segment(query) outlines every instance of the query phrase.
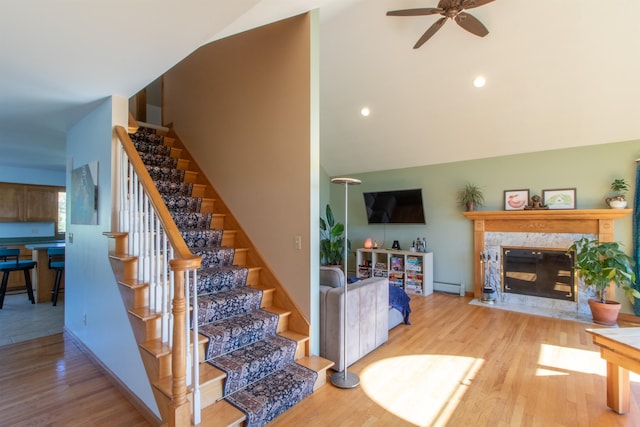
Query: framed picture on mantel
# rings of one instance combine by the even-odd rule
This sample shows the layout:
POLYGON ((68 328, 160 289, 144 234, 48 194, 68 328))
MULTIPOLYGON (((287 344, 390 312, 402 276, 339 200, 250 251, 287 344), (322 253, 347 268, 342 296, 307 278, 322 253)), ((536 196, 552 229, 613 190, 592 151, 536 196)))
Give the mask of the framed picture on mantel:
POLYGON ((525 190, 508 190, 504 191, 504 210, 523 210, 529 201, 529 190, 527 189, 525 190))
POLYGON ((548 206, 549 209, 576 209, 576 188, 569 188, 567 189, 556 189, 544 190, 542 191, 543 197, 543 203, 548 206))

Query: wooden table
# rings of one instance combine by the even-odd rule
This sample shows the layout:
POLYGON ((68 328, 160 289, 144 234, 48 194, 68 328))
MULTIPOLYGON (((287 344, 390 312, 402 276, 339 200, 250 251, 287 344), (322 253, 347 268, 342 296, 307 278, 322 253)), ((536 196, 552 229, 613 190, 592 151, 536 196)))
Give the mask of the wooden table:
MULTIPOLYGON (((55 278, 55 271, 48 268, 48 253, 47 249, 51 247, 65 247, 65 243, 44 243, 42 244, 26 244, 25 248, 32 250, 32 260, 37 262, 37 265, 35 269, 35 274, 32 275, 32 281, 37 303, 51 303, 51 293, 53 289, 55 278)), ((61 283, 61 288, 63 287, 64 281, 64 274, 61 283)))
POLYGON ((617 413, 623 414, 629 411, 630 405, 630 394, 629 371, 640 373, 640 327, 628 327, 630 328, 587 329, 587 332, 593 335, 593 342, 601 348, 601 357, 607 361, 607 405, 617 413))

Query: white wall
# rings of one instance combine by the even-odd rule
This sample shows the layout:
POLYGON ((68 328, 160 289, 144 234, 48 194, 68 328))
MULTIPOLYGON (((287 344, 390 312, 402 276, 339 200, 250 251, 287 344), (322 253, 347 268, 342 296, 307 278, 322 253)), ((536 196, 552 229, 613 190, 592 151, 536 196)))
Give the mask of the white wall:
MULTIPOLYGON (((158 416, 158 411, 130 324, 108 258, 108 239, 101 234, 111 229, 112 191, 112 153, 114 141, 113 126, 119 124, 127 127, 128 102, 125 98, 113 97, 106 100, 69 130, 67 136, 68 170, 93 161, 98 161, 98 183, 99 189, 98 212, 98 225, 67 224, 66 268, 65 275, 65 327, 88 347, 92 353, 158 416), (69 241, 73 234, 73 244, 69 241)), ((69 170, 67 176, 67 188, 71 187, 69 170)), ((69 212, 75 207, 67 206, 69 212)))
POLYGON ((320 198, 321 176, 320 157, 319 126, 320 128, 319 93, 320 82, 319 73, 319 15, 318 10, 310 11, 310 119, 310 160, 309 177, 310 181, 309 196, 310 221, 309 228, 309 265, 310 301, 310 311, 309 318, 311 326, 310 341, 310 349, 312 354, 319 354, 319 326, 320 322, 319 307, 320 303, 319 292, 319 225, 319 216, 315 214, 319 209, 320 198))
POLYGON ((32 168, 20 167, 2 166, 0 169, 0 182, 6 182, 26 184, 39 185, 65 186, 66 174, 62 171, 58 171, 32 168))

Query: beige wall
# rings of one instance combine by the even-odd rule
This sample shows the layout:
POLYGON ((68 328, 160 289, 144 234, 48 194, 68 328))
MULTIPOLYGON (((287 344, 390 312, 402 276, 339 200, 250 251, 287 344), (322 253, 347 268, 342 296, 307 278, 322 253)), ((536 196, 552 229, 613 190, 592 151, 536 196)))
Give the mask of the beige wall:
POLYGON ((318 156, 311 153, 310 44, 311 15, 301 15, 203 46, 167 73, 164 82, 164 124, 172 123, 176 131, 275 273, 308 319, 310 314, 310 217, 311 159, 318 156), (302 236, 302 250, 294 249, 294 236, 302 236))

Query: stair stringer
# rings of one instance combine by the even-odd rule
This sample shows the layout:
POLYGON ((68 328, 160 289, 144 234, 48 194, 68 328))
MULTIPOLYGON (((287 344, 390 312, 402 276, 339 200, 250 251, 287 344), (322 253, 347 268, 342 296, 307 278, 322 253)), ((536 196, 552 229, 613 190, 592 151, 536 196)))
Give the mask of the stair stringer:
POLYGON ((138 259, 134 256, 129 256, 126 252, 128 233, 124 232, 107 232, 103 234, 109 238, 108 256, 124 306, 127 311, 129 319, 138 347, 143 364, 151 385, 161 418, 165 424, 168 417, 168 410, 167 401, 160 396, 153 385, 154 379, 171 373, 171 352, 164 349, 153 354, 143 347, 145 342, 150 342, 160 337, 157 325, 158 320, 157 316, 138 317, 133 314, 136 310, 148 310, 148 284, 139 282, 135 279, 138 259))

